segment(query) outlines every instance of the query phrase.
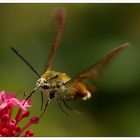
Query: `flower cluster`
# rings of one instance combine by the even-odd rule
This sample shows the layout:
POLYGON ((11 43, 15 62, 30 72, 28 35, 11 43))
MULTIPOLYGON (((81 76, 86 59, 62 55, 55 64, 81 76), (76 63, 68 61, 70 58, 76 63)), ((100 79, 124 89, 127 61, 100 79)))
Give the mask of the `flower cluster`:
POLYGON ((29 126, 33 124, 37 124, 39 122, 39 118, 35 116, 30 118, 30 120, 22 127, 19 126, 19 124, 24 118, 28 117, 30 113, 27 109, 28 108, 32 106, 28 99, 25 103, 25 100, 18 100, 15 95, 10 92, 9 91, 6 95, 4 91, 1 91, 0 94, 0 136, 3 137, 9 137, 16 136, 14 137, 22 136, 26 137, 33 136, 33 131, 31 130, 26 130, 29 126), (15 117, 13 117, 13 113, 14 109, 17 105, 18 109, 16 113, 15 117), (24 131, 24 135, 23 133, 24 131))

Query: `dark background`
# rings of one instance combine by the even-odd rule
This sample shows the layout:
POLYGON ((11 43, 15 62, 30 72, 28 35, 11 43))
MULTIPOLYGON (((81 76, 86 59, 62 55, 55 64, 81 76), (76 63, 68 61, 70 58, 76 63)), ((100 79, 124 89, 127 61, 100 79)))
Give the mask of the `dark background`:
MULTIPOLYGON (((104 72, 100 80, 96 82, 97 91, 90 100, 84 101, 79 100, 70 102, 71 107, 80 112, 78 115, 70 112, 68 117, 60 111, 56 102, 52 102, 44 116, 40 121, 40 123, 31 127, 35 132, 35 136, 140 136, 140 77, 140 4, 0 4, 0 81, 0 90, 10 91, 18 93, 19 98, 23 98, 23 92, 29 93, 33 88, 37 78, 35 74, 17 58, 9 48, 11 45, 21 51, 25 58, 41 73, 44 68, 50 49, 52 38, 53 17, 56 9, 60 8, 64 8, 66 12, 66 19, 65 30, 60 45, 61 46, 57 51, 54 63, 54 70, 58 71, 65 72, 72 77, 76 75, 96 62, 105 54, 121 44, 126 42, 130 42, 130 47, 116 57, 108 68, 104 72)), ((32 97, 32 103, 34 107, 31 110, 32 114, 36 115, 40 113, 40 97, 38 91, 37 94, 32 97)))

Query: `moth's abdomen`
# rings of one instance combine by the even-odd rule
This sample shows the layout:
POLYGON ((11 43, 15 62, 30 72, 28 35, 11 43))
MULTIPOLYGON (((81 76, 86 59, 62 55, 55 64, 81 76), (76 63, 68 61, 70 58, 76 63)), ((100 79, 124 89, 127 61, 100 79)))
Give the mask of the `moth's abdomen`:
POLYGON ((76 90, 75 93, 75 98, 82 98, 84 100, 89 99, 91 97, 91 93, 90 92, 86 87, 85 85, 79 82, 74 85, 74 86, 76 90))
POLYGON ((90 92, 87 88, 83 83, 78 82, 76 83, 72 86, 67 89, 65 96, 66 95, 65 97, 67 97, 65 98, 69 100, 74 99, 81 99, 85 100, 90 98, 91 97, 91 93, 90 92))

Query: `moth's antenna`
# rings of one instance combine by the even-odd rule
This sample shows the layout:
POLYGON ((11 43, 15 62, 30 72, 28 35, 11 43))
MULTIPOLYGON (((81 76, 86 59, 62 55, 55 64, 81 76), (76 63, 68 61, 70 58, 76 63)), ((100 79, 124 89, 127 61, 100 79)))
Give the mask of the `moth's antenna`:
POLYGON ((15 48, 11 47, 10 47, 13 52, 27 65, 40 79, 40 75, 39 74, 31 65, 19 52, 19 50, 18 52, 15 48))
POLYGON ((58 47, 62 33, 64 28, 65 14, 64 10, 62 9, 60 9, 56 11, 55 20, 55 25, 54 36, 51 49, 49 56, 48 55, 47 65, 45 69, 45 71, 49 69, 51 69, 51 65, 53 60, 56 53, 56 50, 58 47))

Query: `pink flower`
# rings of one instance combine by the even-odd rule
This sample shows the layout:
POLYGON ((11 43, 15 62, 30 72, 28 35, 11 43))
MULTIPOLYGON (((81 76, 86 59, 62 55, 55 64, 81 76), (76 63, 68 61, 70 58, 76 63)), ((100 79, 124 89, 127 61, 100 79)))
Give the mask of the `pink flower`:
POLYGON ((4 91, 1 91, 0 94, 0 136, 5 137, 18 136, 22 136, 26 137, 33 136, 33 134, 34 134, 32 130, 29 130, 25 131, 30 125, 35 124, 37 124, 39 122, 39 118, 35 116, 30 118, 30 119, 22 128, 19 126, 18 125, 22 120, 30 115, 30 113, 27 109, 32 106, 29 101, 28 99, 25 103, 26 104, 23 104, 25 100, 18 100, 15 95, 10 92, 9 91, 6 95, 4 91), (15 106, 19 107, 18 108, 18 110, 16 114, 15 118, 13 118, 11 117, 15 106), (22 134, 24 131, 26 132, 23 134, 22 134))
POLYGON ((10 99, 14 99, 17 100, 17 101, 14 101, 17 102, 19 100, 16 99, 14 95, 12 95, 10 91, 9 93, 8 91, 7 96, 3 90, 1 93, 0 91, 0 102, 2 102, 2 104, 0 106, 0 111, 4 109, 6 106, 10 106, 10 107, 14 106, 15 103, 11 101, 13 100, 10 99))

